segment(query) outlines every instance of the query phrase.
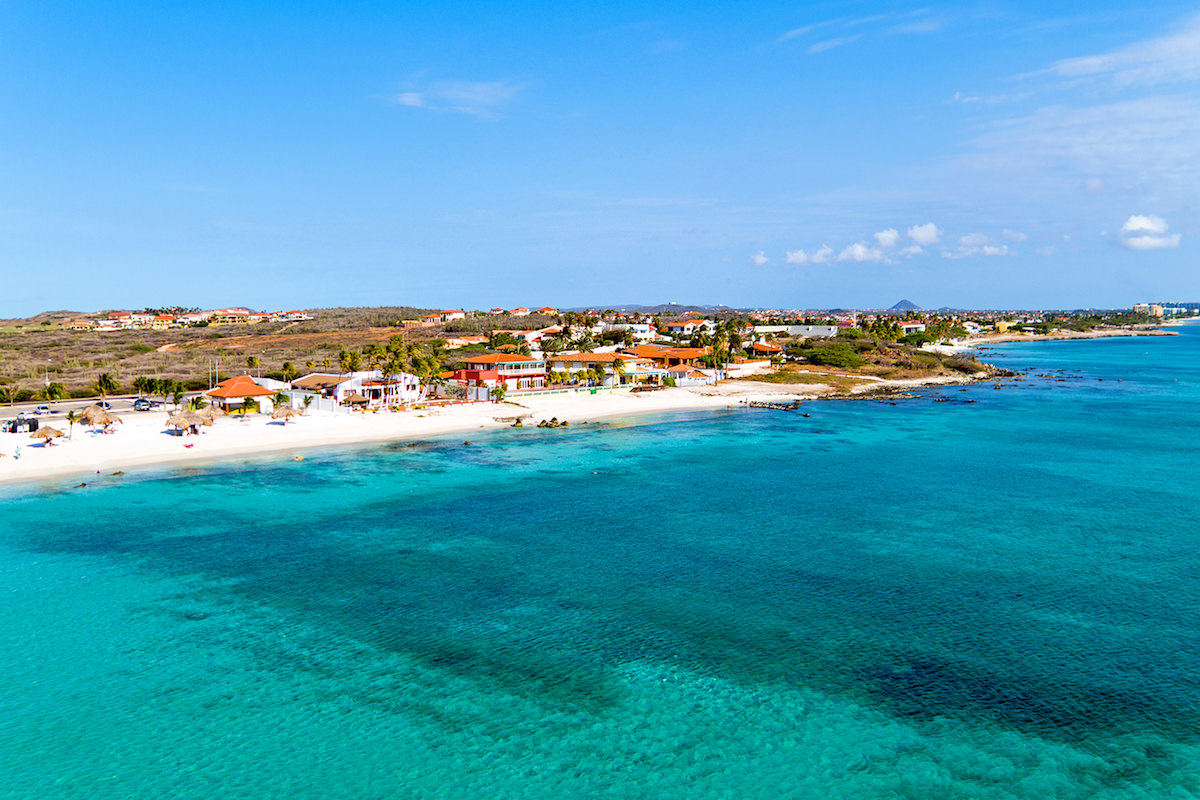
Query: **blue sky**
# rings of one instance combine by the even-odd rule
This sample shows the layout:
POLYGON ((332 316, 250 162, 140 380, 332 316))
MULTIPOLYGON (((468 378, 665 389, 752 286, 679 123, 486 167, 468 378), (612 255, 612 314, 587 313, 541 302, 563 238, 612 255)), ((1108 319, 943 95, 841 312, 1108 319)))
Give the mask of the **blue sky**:
POLYGON ((1147 299, 1200 299, 1196 262, 1200 191, 1200 15, 1194 3, 1090 4, 993 2, 947 6, 870 2, 707 4, 608 3, 579 11, 552 3, 78 2, 0 2, 0 315, 171 304, 276 308, 393 304, 470 307, 680 302, 766 307, 885 307, 904 297, 930 307, 1116 307, 1147 299))

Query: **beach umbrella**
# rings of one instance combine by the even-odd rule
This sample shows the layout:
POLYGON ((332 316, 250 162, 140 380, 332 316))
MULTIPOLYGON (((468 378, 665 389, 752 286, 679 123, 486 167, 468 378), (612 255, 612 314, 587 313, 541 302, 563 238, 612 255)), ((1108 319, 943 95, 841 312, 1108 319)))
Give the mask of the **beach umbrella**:
POLYGON ((202 419, 197 415, 193 413, 185 411, 177 411, 168 416, 166 421, 166 425, 180 430, 202 424, 202 419))
POLYGON ((86 407, 81 413, 80 418, 81 424, 91 425, 95 424, 94 419, 100 415, 107 414, 106 410, 99 406, 94 405, 86 407))
POLYGON ((285 424, 293 417, 301 415, 301 412, 288 405, 280 405, 272 412, 271 419, 283 419, 285 424))
POLYGON ((30 434, 30 438, 41 438, 46 440, 46 444, 49 446, 53 439, 63 436, 63 432, 52 427, 48 426, 44 426, 35 432, 30 434))
POLYGON ((197 412, 198 416, 206 420, 205 424, 212 425, 215 418, 222 416, 224 412, 222 411, 214 405, 208 405, 197 412))
POLYGON ((124 423, 122 419, 103 409, 98 409, 98 413, 91 415, 89 424, 94 425, 108 426, 116 422, 124 423))

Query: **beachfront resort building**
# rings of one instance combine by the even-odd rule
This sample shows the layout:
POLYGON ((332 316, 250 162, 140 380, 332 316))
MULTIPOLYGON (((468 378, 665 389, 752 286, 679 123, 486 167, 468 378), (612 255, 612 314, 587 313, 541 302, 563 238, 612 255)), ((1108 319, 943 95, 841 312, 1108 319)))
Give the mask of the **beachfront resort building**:
POLYGON ((380 369, 341 374, 313 373, 293 380, 284 392, 290 396, 293 407, 303 407, 307 399, 308 405, 319 410, 335 410, 348 407, 374 409, 413 404, 425 400, 425 392, 417 376, 409 373, 398 373, 385 376, 380 369))
POLYGON ((244 407, 246 400, 257 403, 260 411, 273 411, 273 404, 270 399, 276 392, 256 382, 250 375, 246 374, 222 381, 216 387, 204 393, 212 404, 222 408, 226 411, 244 407))
POLYGON ((519 391, 545 388, 546 362, 542 359, 516 354, 493 353, 465 358, 462 367, 454 371, 449 382, 467 390, 469 399, 487 399, 489 391, 502 382, 507 391, 519 391))
POLYGON ((711 347, 670 347, 650 345, 636 345, 621 351, 625 356, 651 361, 654 365, 665 369, 672 366, 685 365, 694 366, 702 362, 705 357, 711 355, 712 351, 711 347))
POLYGON ((579 352, 549 356, 545 359, 551 373, 567 373, 571 375, 603 369, 604 373, 600 383, 604 387, 635 385, 648 383, 659 384, 666 375, 666 370, 655 366, 651 361, 613 352, 579 352))

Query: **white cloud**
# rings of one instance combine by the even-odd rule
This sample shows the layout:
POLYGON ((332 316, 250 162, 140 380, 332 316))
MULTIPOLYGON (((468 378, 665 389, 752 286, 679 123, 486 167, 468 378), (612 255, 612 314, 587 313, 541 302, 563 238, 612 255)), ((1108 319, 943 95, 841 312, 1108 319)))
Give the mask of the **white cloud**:
POLYGON ((779 37, 779 41, 784 41, 804 36, 817 28, 826 26, 831 23, 825 22, 812 24, 787 31, 779 37))
POLYGON ((1004 229, 1002 232, 1002 236, 1006 239, 1013 242, 1018 243, 1026 241, 1029 237, 1024 233, 1008 229, 1004 229))
POLYGON ((823 264, 829 262, 833 253, 832 247, 823 244, 820 248, 808 254, 803 250, 788 251, 786 257, 786 262, 790 264, 800 265, 815 264, 823 264))
POLYGON ((914 244, 900 250, 899 252, 901 256, 908 257, 925 254, 924 248, 919 245, 914 244))
POLYGON ((1039 255, 1044 256, 1049 256, 1054 255, 1057 251, 1057 246, 1052 245, 1040 248, 1038 248, 1034 251, 1039 255))
POLYGON ((837 257, 837 262, 854 262, 859 263, 884 261, 885 256, 881 248, 871 246, 864 242, 859 242, 846 247, 837 257))
POLYGON ((910 239, 915 244, 922 247, 938 243, 940 240, 942 232, 934 223, 930 222, 923 225, 912 226, 907 229, 907 234, 910 239))
POLYGON ((1200 78, 1200 16, 1194 16, 1186 21, 1177 32, 1138 43, 1103 54, 1067 59, 1055 62, 1048 71, 1064 78, 1080 80, 1094 80, 1106 77, 1118 86, 1151 85, 1200 78))
POLYGON ((805 52, 810 55, 819 53, 844 45, 851 43, 860 38, 858 34, 853 36, 843 37, 818 42, 808 47, 805 52))
POLYGON ((1124 233, 1165 234, 1169 227, 1165 220, 1159 217, 1150 215, 1132 215, 1124 224, 1120 232, 1124 233))
MULTIPOLYGON (((1046 106, 1027 116, 1003 120, 973 141, 981 152, 974 163, 1012 177, 1019 171, 1041 177, 1066 168, 1091 176, 1103 175, 1136 185, 1163 182, 1192 186, 1200 172, 1200 103, 1194 95, 1181 94, 1145 97, 1122 102, 1084 107, 1046 106)), ((1104 183, 1085 178, 1085 190, 1093 192, 1103 189, 1104 183)))
POLYGON ((887 248, 895 247, 900 237, 899 233, 895 228, 890 228, 873 234, 880 247, 887 248))
POLYGON ((406 107, 425 109, 438 112, 461 113, 484 118, 496 116, 500 108, 516 97, 523 87, 515 84, 500 81, 486 82, 456 81, 442 81, 433 83, 419 91, 406 91, 392 96, 393 102, 406 107))
POLYGON ((969 233, 959 237, 957 246, 953 248, 942 250, 943 257, 955 259, 978 256, 988 257, 1013 255, 1007 245, 1001 245, 996 243, 983 233, 969 233))
POLYGON ((1181 234, 1168 234, 1168 224, 1160 217, 1149 215, 1131 215, 1123 225, 1118 236, 1117 242, 1130 250, 1170 249, 1177 248, 1181 241, 1181 234))
POLYGON ((751 262, 757 266, 762 266, 769 263, 770 259, 766 257, 764 251, 760 250, 758 253, 751 257, 751 262))

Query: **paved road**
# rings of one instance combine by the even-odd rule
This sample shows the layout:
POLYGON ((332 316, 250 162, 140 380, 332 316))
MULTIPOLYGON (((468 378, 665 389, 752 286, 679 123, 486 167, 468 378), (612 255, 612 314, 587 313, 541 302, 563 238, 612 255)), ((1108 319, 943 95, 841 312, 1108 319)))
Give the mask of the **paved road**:
MULTIPOLYGON (((22 411, 33 412, 39 405, 48 405, 51 411, 51 415, 39 417, 44 420, 65 419, 66 414, 71 410, 78 412, 89 406, 94 405, 100 401, 94 399, 64 400, 49 403, 42 401, 33 401, 0 406, 0 420, 14 419, 22 411)), ((132 404, 137 395, 128 395, 108 398, 109 403, 114 413, 139 413, 133 411, 132 404)), ((189 400, 200 392, 186 394, 184 402, 189 400)), ((167 403, 163 408, 169 410, 174 408, 173 404, 167 403)), ((157 401, 162 398, 151 398, 157 401)))

